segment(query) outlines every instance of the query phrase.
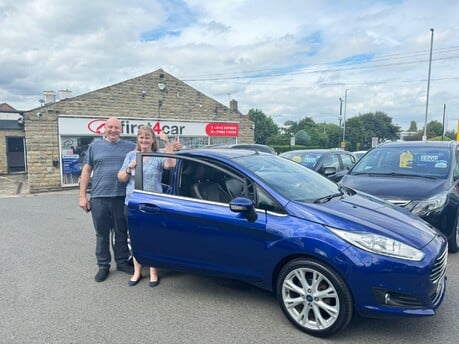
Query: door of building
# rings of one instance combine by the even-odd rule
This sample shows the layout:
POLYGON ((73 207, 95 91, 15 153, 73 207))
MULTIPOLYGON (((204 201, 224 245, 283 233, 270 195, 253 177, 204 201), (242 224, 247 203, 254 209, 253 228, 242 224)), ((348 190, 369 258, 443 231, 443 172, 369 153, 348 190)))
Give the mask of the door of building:
POLYGON ((25 162, 24 137, 7 137, 7 165, 8 173, 21 172, 25 172, 25 162))

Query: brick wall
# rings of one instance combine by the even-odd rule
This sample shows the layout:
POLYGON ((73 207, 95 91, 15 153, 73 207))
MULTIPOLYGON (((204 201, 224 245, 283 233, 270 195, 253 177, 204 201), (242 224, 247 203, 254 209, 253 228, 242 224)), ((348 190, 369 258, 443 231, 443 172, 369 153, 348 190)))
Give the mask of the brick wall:
POLYGON ((57 120, 59 115, 107 117, 115 116, 122 117, 174 120, 221 121, 239 121, 239 132, 238 143, 254 143, 254 133, 252 129, 252 122, 238 111, 231 111, 230 108, 210 98, 176 78, 160 69, 154 72, 91 92, 75 97, 49 104, 25 113, 24 123, 27 151, 29 190, 31 193, 61 190, 60 169, 53 166, 53 159, 60 161, 59 157, 58 126, 57 120), (162 92, 158 86, 159 82, 166 84, 166 89, 162 92), (41 116, 36 116, 39 111, 41 116))

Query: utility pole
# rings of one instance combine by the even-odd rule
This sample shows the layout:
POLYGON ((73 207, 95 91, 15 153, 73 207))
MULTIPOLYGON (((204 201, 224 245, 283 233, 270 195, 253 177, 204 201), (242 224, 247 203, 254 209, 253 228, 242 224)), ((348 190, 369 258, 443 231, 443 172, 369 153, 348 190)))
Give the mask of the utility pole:
POLYGON ((425 117, 424 132, 423 137, 423 141, 427 141, 427 128, 428 108, 429 101, 430 83, 431 72, 432 52, 433 45, 434 29, 432 28, 430 29, 431 33, 430 54, 429 61, 428 76, 427 89, 426 102, 425 117))
POLYGON ((346 123, 346 119, 347 103, 347 95, 348 89, 345 89, 344 104, 344 110, 343 119, 344 123, 343 124, 343 142, 345 142, 346 123))
POLYGON ((445 124, 446 108, 446 104, 444 104, 443 111, 443 117, 442 132, 442 141, 444 140, 445 128, 445 124))
POLYGON ((339 144, 338 146, 340 149, 341 145, 341 130, 342 126, 341 128, 342 118, 342 108, 343 100, 340 96, 339 100, 340 102, 339 119, 339 144))

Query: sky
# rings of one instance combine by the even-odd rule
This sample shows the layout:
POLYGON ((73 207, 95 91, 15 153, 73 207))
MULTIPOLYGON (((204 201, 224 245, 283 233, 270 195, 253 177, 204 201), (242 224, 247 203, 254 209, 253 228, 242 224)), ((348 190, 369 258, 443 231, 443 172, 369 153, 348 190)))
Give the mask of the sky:
POLYGON ((393 124, 406 131, 414 120, 421 131, 426 120, 444 123, 447 130, 457 130, 459 115, 459 1, 333 0, 166 0, 110 0, 1 0, 0 5, 0 103, 6 102, 17 110, 29 110, 39 107, 44 91, 70 90, 76 96, 162 69, 228 107, 231 99, 237 100, 240 111, 246 115, 251 108, 260 110, 280 125, 310 117, 317 123, 339 123, 340 114, 347 119, 369 112, 382 111, 393 119, 393 124))

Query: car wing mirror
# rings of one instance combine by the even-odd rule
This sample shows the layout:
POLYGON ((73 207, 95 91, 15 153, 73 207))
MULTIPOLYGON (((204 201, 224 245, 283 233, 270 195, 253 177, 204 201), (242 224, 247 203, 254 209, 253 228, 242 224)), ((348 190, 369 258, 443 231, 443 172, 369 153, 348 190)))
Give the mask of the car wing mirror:
POLYGON ((336 173, 337 171, 336 167, 325 167, 323 170, 323 174, 327 176, 331 175, 336 173))
POLYGON ((257 220, 258 217, 255 208, 253 201, 251 199, 244 197, 237 197, 230 202, 229 206, 230 210, 236 213, 239 213, 242 218, 246 218, 249 222, 253 222, 257 220))

